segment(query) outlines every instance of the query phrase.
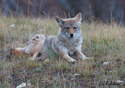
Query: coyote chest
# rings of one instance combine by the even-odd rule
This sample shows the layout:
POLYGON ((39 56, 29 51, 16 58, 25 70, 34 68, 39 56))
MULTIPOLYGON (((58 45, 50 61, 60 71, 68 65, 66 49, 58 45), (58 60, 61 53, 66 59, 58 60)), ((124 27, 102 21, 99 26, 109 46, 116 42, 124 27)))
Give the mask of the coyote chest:
POLYGON ((54 38, 57 38, 55 40, 57 41, 53 41, 53 49, 52 47, 53 51, 57 52, 56 53, 60 52, 57 50, 63 50, 61 51, 66 50, 67 50, 70 55, 72 55, 79 46, 81 47, 82 41, 82 37, 80 36, 76 38, 72 39, 65 39, 61 36, 60 35, 54 38))

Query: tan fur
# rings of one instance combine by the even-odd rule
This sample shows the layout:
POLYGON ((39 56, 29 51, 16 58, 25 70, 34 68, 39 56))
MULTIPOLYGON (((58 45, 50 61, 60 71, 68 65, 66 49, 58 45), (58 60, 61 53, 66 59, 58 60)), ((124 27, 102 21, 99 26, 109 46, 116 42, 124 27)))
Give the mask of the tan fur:
POLYGON ((56 19, 60 27, 59 31, 57 36, 51 36, 40 34, 38 34, 32 38, 27 46, 23 48, 16 48, 15 51, 23 53, 30 55, 31 55, 31 60, 41 59, 47 56, 48 50, 52 50, 53 51, 60 56, 65 59, 69 61, 69 62, 73 62, 77 61, 75 60, 71 57, 69 56, 72 55, 75 53, 76 53, 77 57, 83 60, 87 59, 86 58, 86 56, 81 52, 82 38, 80 27, 81 22, 82 18, 81 13, 78 13, 74 18, 64 19, 62 19, 58 17, 56 17, 56 19), (71 35, 72 33, 72 37, 71 35))

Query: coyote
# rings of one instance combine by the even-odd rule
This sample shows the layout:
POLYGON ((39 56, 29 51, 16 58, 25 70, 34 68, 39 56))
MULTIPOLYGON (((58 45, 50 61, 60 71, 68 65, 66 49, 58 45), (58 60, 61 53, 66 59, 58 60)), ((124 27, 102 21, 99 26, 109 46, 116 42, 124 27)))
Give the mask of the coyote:
POLYGON ((87 59, 87 57, 81 52, 82 40, 82 34, 80 28, 81 23, 82 19, 82 17, 81 13, 78 13, 74 18, 62 19, 56 16, 55 18, 60 27, 59 31, 57 35, 58 36, 50 36, 42 34, 38 34, 33 37, 29 42, 29 43, 26 47, 22 48, 11 49, 10 52, 12 54, 26 54, 31 56, 30 59, 32 60, 41 59, 45 56, 47 55, 48 51, 48 49, 50 49, 63 58, 67 60, 72 63, 74 63, 77 61, 75 60, 70 56, 75 54, 77 58, 79 58, 83 60, 87 59))

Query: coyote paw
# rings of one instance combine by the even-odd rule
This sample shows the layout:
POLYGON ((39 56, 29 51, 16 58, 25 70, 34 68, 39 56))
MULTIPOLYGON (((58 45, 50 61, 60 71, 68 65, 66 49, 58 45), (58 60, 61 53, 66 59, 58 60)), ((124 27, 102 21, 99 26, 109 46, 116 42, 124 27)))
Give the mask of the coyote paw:
POLYGON ((80 59, 84 60, 89 59, 91 59, 91 57, 87 57, 84 55, 80 55, 80 59))
POLYGON ((28 58, 33 61, 36 60, 36 59, 32 57, 28 58))
POLYGON ((72 64, 75 64, 77 61, 73 59, 70 61, 72 64))
POLYGON ((83 60, 90 59, 92 58, 90 57, 82 57, 81 59, 83 60))
POLYGON ((91 59, 91 57, 86 57, 86 59, 91 59))
POLYGON ((76 61, 72 61, 72 64, 74 64, 78 61, 74 60, 76 61))

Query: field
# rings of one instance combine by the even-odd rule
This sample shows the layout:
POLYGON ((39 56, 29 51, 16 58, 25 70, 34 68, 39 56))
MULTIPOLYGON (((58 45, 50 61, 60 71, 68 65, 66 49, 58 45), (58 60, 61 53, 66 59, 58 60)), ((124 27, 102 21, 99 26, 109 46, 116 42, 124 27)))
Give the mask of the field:
POLYGON ((94 22, 88 23, 84 21, 83 22, 81 26, 82 33, 83 37, 82 52, 87 56, 92 57, 92 59, 83 61, 79 60, 76 64, 72 64, 60 58, 52 52, 48 52, 48 54, 49 58, 46 58, 50 61, 42 61, 44 60, 36 61, 31 61, 26 57, 13 58, 7 57, 5 56, 9 53, 6 53, 8 49, 13 48, 19 47, 23 47, 27 44, 28 40, 34 36, 34 35, 44 33, 42 34, 55 35, 59 32, 58 31, 59 27, 53 17, 52 19, 46 18, 48 19, 40 18, 29 18, 21 17, 19 18, 0 16, 0 88, 14 88, 20 84, 24 82, 28 85, 26 88, 122 88, 125 84, 125 27, 120 25, 118 25, 114 22, 105 24, 100 22, 94 22), (104 64, 104 62, 108 62, 108 64, 104 64))

